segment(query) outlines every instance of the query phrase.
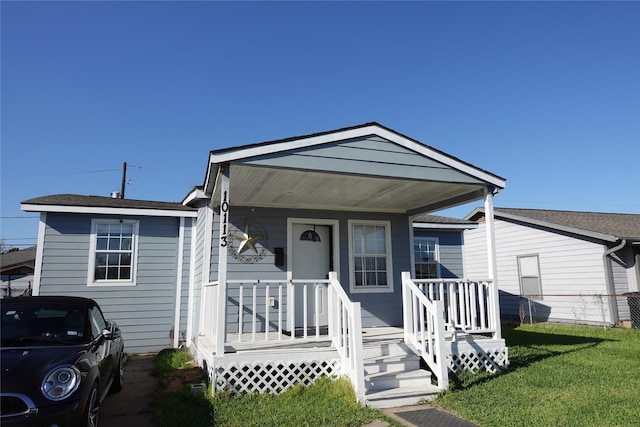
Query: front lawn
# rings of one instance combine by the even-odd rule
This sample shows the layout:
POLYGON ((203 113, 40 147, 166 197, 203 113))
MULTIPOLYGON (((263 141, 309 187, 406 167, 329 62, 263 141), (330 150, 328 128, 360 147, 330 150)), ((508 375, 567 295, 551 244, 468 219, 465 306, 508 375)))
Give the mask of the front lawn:
POLYGON ((211 388, 201 396, 193 396, 189 385, 205 379, 200 370, 189 364, 190 357, 184 350, 157 355, 155 362, 155 374, 161 376, 160 389, 154 403, 154 415, 156 426, 161 427, 188 426, 193 427, 235 427, 268 426, 272 427, 313 426, 357 427, 377 419, 384 419, 393 425, 400 425, 385 417, 375 409, 360 407, 355 400, 355 394, 348 379, 333 380, 322 378, 309 387, 296 386, 281 395, 253 394, 234 396, 221 392, 211 396, 211 388))
POLYGON ((525 325, 516 327, 504 327, 503 334, 509 348, 510 367, 506 373, 495 376, 481 374, 460 376, 452 379, 451 390, 438 397, 435 404, 484 427, 499 426, 640 426, 640 331, 636 330, 562 326, 525 325))
MULTIPOLYGON (((640 426, 640 331, 636 330, 562 326, 524 325, 516 327, 504 327, 503 334, 509 347, 510 368, 500 374, 490 375, 485 373, 465 374, 451 378, 450 391, 440 394, 433 404, 484 427, 501 426, 587 426, 640 426)), ((332 381, 327 379, 319 381, 312 387, 295 387, 283 395, 250 395, 235 397, 220 393, 212 397, 210 391, 199 397, 193 397, 187 385, 180 386, 176 378, 184 378, 183 384, 194 383, 194 377, 187 353, 158 356, 159 375, 163 375, 163 387, 156 399, 155 412, 158 427, 188 425, 193 427, 204 426, 360 426, 377 418, 398 425, 375 410, 356 406, 353 392, 347 380, 332 381)))

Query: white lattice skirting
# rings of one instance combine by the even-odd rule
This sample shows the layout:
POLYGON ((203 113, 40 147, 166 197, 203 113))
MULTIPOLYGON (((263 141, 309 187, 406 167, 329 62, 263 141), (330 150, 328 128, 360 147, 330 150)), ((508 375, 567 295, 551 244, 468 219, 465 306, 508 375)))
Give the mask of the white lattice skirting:
POLYGON ((228 393, 241 394, 257 392, 262 393, 282 393, 294 385, 298 384, 309 385, 322 376, 336 377, 340 375, 340 361, 336 358, 327 360, 285 361, 235 362, 216 365, 213 372, 214 376, 213 381, 216 390, 224 391, 228 393))
POLYGON ((453 372, 459 372, 465 370, 474 372, 480 368, 493 374, 501 369, 508 366, 508 347, 500 347, 502 348, 475 350, 460 351, 456 354, 452 354, 448 356, 448 368, 453 372))

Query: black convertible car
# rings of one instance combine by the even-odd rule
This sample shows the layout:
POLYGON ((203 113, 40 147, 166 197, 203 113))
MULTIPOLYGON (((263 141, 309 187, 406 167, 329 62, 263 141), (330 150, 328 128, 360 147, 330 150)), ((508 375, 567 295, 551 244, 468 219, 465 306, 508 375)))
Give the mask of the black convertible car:
POLYGON ((1 376, 0 390, 1 410, 0 424, 8 426, 97 426, 100 404, 109 391, 118 392, 123 386, 126 358, 120 330, 115 323, 106 321, 99 306, 91 299, 73 297, 29 296, 0 299, 1 323, 1 346, 0 350, 1 376))

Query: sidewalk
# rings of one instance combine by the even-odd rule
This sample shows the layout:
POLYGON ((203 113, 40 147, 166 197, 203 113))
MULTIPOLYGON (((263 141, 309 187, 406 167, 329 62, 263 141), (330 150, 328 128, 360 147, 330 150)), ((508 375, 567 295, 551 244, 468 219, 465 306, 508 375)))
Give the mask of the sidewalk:
POLYGON ((125 383, 121 392, 107 395, 102 404, 100 414, 100 426, 105 427, 153 427, 152 419, 153 415, 152 408, 153 397, 157 387, 157 378, 152 375, 154 355, 143 355, 141 356, 129 356, 125 371, 125 383))
MULTIPOLYGON (((477 425, 455 416, 441 409, 424 405, 411 406, 394 408, 381 410, 385 415, 397 422, 408 427, 478 427, 477 425)), ((377 420, 362 427, 388 427, 391 425, 386 422, 381 420, 377 420)))

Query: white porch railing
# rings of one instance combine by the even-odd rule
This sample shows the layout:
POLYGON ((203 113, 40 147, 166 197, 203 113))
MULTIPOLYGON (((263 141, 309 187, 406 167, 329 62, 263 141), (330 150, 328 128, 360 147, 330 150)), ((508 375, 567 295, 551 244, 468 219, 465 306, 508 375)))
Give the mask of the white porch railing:
MULTIPOLYGON (((497 334, 500 329, 495 326, 497 303, 493 297, 494 293, 492 280, 474 281, 463 279, 413 279, 412 281, 430 301, 443 301, 444 307, 445 331, 453 333, 454 342, 458 332, 467 333, 488 333, 497 334)), ((497 340, 502 337, 493 335, 497 340)))
POLYGON ((448 389, 448 366, 445 349, 444 299, 431 300, 421 291, 411 279, 409 272, 402 272, 403 313, 404 325, 404 341, 413 346, 419 353, 437 379, 438 387, 443 390, 448 389))
POLYGON ((201 325, 201 334, 207 337, 216 355, 225 355, 225 348, 215 348, 217 343, 236 347, 241 344, 257 348, 266 344, 294 344, 312 341, 332 342, 340 357, 343 374, 348 375, 353 383, 358 400, 364 403, 364 371, 362 357, 362 335, 360 303, 351 302, 337 279, 337 273, 331 272, 328 280, 228 280, 223 293, 226 297, 226 321, 223 326, 216 323, 220 291, 218 282, 210 282, 203 287, 201 325))
POLYGON ((354 386, 357 400, 361 403, 365 403, 365 391, 362 334, 361 307, 359 302, 351 302, 337 279, 337 273, 332 272, 328 275, 330 280, 329 305, 329 333, 333 343, 341 357, 343 373, 349 376, 354 386))

